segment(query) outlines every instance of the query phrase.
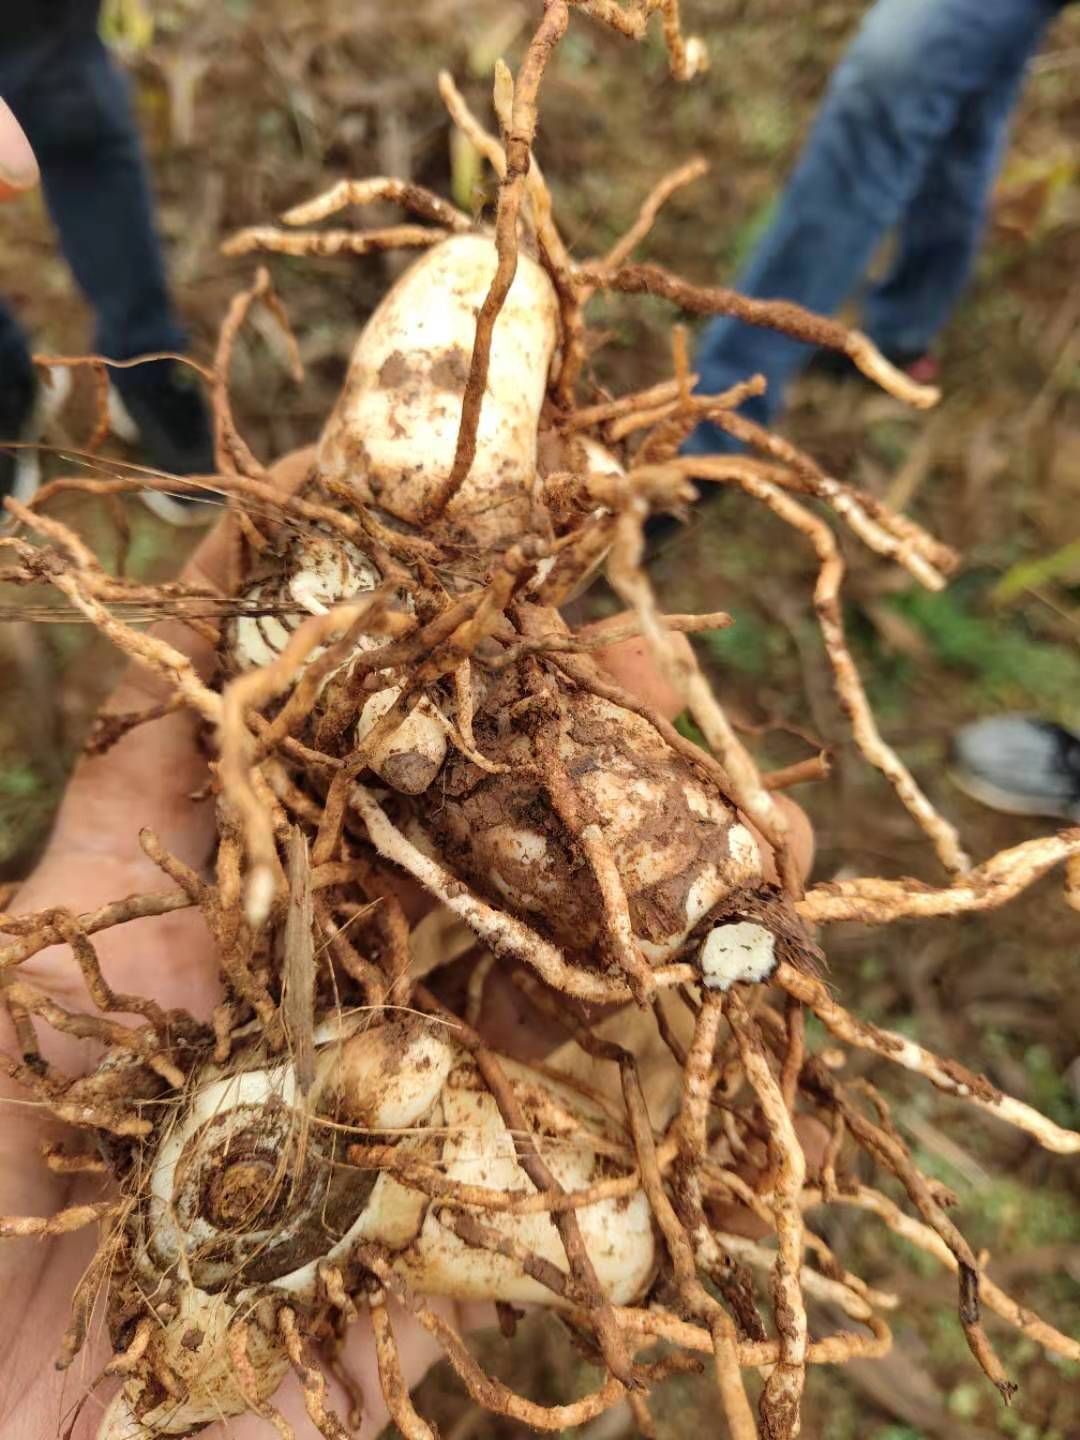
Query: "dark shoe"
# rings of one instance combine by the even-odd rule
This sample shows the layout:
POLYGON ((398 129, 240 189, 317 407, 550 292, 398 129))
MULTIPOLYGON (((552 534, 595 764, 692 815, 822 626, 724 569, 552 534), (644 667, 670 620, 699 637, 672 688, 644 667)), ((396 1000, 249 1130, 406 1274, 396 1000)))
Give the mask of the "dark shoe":
POLYGON ((686 532, 687 523, 685 518, 680 518, 668 512, 664 512, 648 516, 644 524, 645 560, 650 561, 672 541, 686 532))
MULTIPOLYGON (((170 475, 212 475, 216 469, 211 421, 198 378, 188 368, 174 361, 155 361, 126 370, 113 370, 111 380, 126 416, 137 433, 139 445, 151 466, 170 475)), ((191 491, 180 488, 175 493, 143 492, 142 501, 165 522, 176 525, 206 525, 218 518, 221 507, 191 491)))
MULTIPOLYGON (((880 387, 857 368, 845 353, 830 349, 817 349, 805 369, 804 374, 812 377, 816 376, 835 381, 856 380, 877 391, 880 387)), ((886 352, 884 357, 916 383, 930 385, 937 384, 940 376, 940 365, 936 358, 928 352, 886 352)))
POLYGON ((951 743, 950 772, 956 784, 967 794, 991 808, 1007 813, 1060 818, 1080 823, 1080 735, 1060 725, 1034 716, 1002 715, 974 722, 958 730, 951 743))
POLYGON ((38 396, 38 383, 32 369, 26 374, 0 376, 0 500, 10 494, 21 500, 28 499, 36 485, 35 479, 36 457, 33 453, 13 448, 5 448, 5 442, 23 443, 33 438, 38 396))

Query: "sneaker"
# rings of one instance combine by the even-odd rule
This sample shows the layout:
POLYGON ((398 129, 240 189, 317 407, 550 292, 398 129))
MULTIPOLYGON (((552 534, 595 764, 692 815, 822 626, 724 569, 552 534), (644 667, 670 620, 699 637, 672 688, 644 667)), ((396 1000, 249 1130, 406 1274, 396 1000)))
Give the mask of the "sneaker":
POLYGON ((1036 717, 1006 714, 977 721, 960 729, 952 739, 949 770, 956 785, 975 800, 1004 813, 1060 818, 1080 823, 1080 735, 1058 724, 1036 717))
POLYGON ((680 536, 685 534, 687 529, 687 520, 667 512, 661 512, 647 517, 644 527, 645 550, 644 555, 646 562, 653 560, 671 542, 680 536))
MULTIPOLYGON (((35 438, 40 387, 31 369, 26 375, 5 378, 0 386, 0 447, 6 443, 23 444, 35 438)), ((12 448, 0 448, 0 498, 10 495, 25 502, 37 487, 36 473, 36 452, 12 448)))
POLYGON ((8 437, 23 448, 0 449, 0 497, 9 494, 24 504, 30 501, 41 482, 40 454, 37 445, 47 435, 70 395, 73 375, 68 367, 49 367, 44 384, 33 368, 16 382, 6 382, 3 399, 0 403, 0 446, 8 437))
MULTIPOLYGON (((197 378, 184 366, 174 361, 153 361, 131 369, 113 371, 109 421, 115 433, 126 439, 135 436, 149 464, 170 475, 212 475, 216 469, 210 416, 197 378)), ((162 521, 177 526, 199 526, 213 523, 220 514, 220 505, 193 490, 180 486, 173 492, 145 491, 140 498, 162 521)))
MULTIPOLYGON (((803 373, 811 377, 817 376, 834 381, 854 380, 878 391, 880 387, 861 372, 844 352, 823 348, 815 351, 803 373)), ((940 377, 940 363, 931 353, 923 352, 883 351, 884 357, 917 384, 931 385, 938 384, 940 377)))

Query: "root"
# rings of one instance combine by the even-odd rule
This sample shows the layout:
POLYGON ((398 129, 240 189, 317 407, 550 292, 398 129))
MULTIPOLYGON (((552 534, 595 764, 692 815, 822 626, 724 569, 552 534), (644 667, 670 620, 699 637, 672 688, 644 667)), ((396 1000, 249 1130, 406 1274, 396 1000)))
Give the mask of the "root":
POLYGON ((611 273, 601 267, 582 267, 576 278, 581 285, 632 294, 648 294, 665 298, 689 313, 701 315, 728 314, 748 324, 773 329, 813 346, 836 350, 847 355, 862 372, 893 396, 918 409, 932 407, 941 397, 936 387, 917 384, 883 357, 867 336, 789 302, 752 299, 721 287, 695 286, 654 264, 625 265, 611 273))
POLYGON ((1063 1129, 1027 1105, 1000 1092, 985 1078, 967 1070, 955 1061, 941 1059, 912 1040, 856 1019, 830 998, 825 985, 782 962, 775 978, 790 994, 808 1007, 836 1037, 858 1048, 869 1051, 924 1077, 944 1093, 957 1097, 1026 1132, 1047 1149, 1060 1154, 1080 1154, 1080 1132, 1063 1129))
POLYGON ((306 225, 316 223, 350 206, 360 206, 389 201, 443 228, 445 232, 466 233, 474 228, 470 217, 425 187, 390 177, 372 177, 362 181, 341 180, 317 197, 293 207, 281 217, 289 225, 306 225))
POLYGON ((757 1031, 737 990, 728 995, 725 1009, 737 1042, 744 1070, 760 1104, 768 1129, 775 1171, 774 1209, 778 1248, 772 1283, 774 1317, 780 1339, 780 1361, 768 1379, 761 1400, 761 1415, 767 1436, 779 1439, 799 1434, 801 1397, 805 1382, 808 1344, 807 1320, 800 1279, 803 1253, 803 1227, 799 1200, 805 1179, 805 1160, 784 1096, 767 1063, 757 1031))
MULTIPOLYGON (((633 1332, 679 1346, 689 1351, 708 1354, 713 1353, 713 1340, 708 1330, 682 1320, 658 1307, 646 1310, 629 1307, 616 1307, 616 1318, 621 1326, 633 1332)), ((843 1332, 809 1344, 807 1355, 807 1364, 842 1365, 859 1358, 881 1358, 891 1349, 891 1333, 883 1320, 876 1316, 867 1324, 872 1333, 869 1338, 850 1332, 843 1332)), ((780 1342, 775 1340, 737 1342, 734 1352, 739 1367, 759 1369, 777 1364, 780 1356, 780 1342)), ((756 1440, 757 1430, 751 1414, 748 1421, 753 1428, 744 1432, 748 1440, 756 1440)))
POLYGON ((233 258, 255 253, 272 253, 300 257, 334 257, 342 255, 360 256, 403 248, 421 248, 435 245, 448 236, 450 230, 409 225, 398 225, 369 231, 331 230, 304 232, 283 231, 270 226, 257 226, 242 230, 221 245, 223 255, 233 258))
POLYGON ((805 917, 815 923, 827 924, 851 921, 870 925, 891 923, 903 919, 959 915, 996 908, 1011 901, 1052 868, 1080 854, 1080 827, 1049 836, 1039 837, 998 853, 979 867, 969 870, 947 887, 935 890, 916 880, 884 880, 871 877, 831 882, 815 887, 798 906, 805 917))
MULTIPOLYGON (((238 335, 254 303, 262 303, 276 319, 287 344, 291 377, 297 385, 303 380, 303 369, 298 348, 285 311, 273 290, 268 270, 259 266, 252 286, 232 299, 220 330, 215 356, 212 396, 215 431, 215 460, 219 469, 226 473, 265 480, 268 474, 240 435, 232 413, 228 383, 232 355, 238 335)), ((229 502, 230 515, 256 549, 265 548, 265 543, 247 512, 233 495, 229 502)), ((240 576, 232 576, 233 585, 238 582, 240 576)))
POLYGON ((854 736, 865 758, 889 780, 902 803, 932 842, 942 864, 951 874, 962 873, 970 868, 970 861, 960 846, 956 829, 937 812, 903 763, 881 737, 846 640, 839 597, 843 573, 843 559, 830 527, 768 480, 746 468, 705 461, 695 472, 725 472, 750 494, 763 501, 778 517, 809 539, 820 561, 820 569, 813 599, 827 655, 833 670, 837 695, 851 723, 854 736))
POLYGON ((327 1402, 325 1374, 306 1359, 297 1323, 296 1311, 284 1304, 278 1311, 278 1327, 282 1335, 290 1361, 302 1385, 305 1409, 314 1427, 325 1440, 350 1440, 347 1429, 327 1402))
POLYGON ((570 1404, 546 1407, 528 1401, 482 1370, 454 1330, 395 1275, 384 1256, 374 1247, 363 1245, 356 1249, 356 1260, 380 1281, 384 1289, 392 1294, 441 1345, 447 1359, 473 1400, 487 1410, 542 1431, 556 1431, 580 1426, 602 1414, 620 1401, 626 1393, 625 1386, 611 1374, 598 1391, 570 1404))
POLYGON ((820 1062, 812 1061, 804 1068, 805 1082, 812 1093, 823 1095, 831 1106, 843 1115, 848 1131, 876 1161, 893 1173, 903 1186, 925 1222, 939 1235, 956 1259, 959 1279, 959 1319, 972 1354, 1007 1404, 1016 1388, 1008 1379, 980 1324, 979 1285, 979 1265, 967 1242, 945 1214, 929 1183, 914 1164, 906 1148, 884 1115, 885 1125, 873 1125, 827 1074, 820 1062))
POLYGON ((269 1402, 260 1398, 259 1383, 250 1359, 247 1346, 248 1323, 239 1317, 233 1323, 228 1332, 228 1349, 234 1378, 250 1410, 271 1424, 282 1440, 295 1440, 295 1431, 278 1411, 269 1402))
MULTIPOLYGON (((617 272, 651 230, 661 209, 675 193, 707 173, 709 164, 701 157, 696 157, 666 174, 656 185, 646 198, 632 226, 612 247, 598 264, 598 268, 605 274, 617 272)), ((591 292, 586 288, 585 296, 591 292)))
MULTIPOLYGON (((854 534, 873 552, 904 566, 916 581, 934 592, 944 587, 946 577, 959 565, 959 556, 912 521, 880 502, 826 475, 804 452, 743 416, 731 413, 731 407, 717 403, 725 397, 719 396, 712 401, 711 419, 721 428, 766 455, 773 464, 770 469, 759 470, 760 462, 726 456, 731 472, 759 474, 784 488, 804 491, 827 503, 849 526, 854 534)), ((716 462, 706 457, 673 461, 675 470, 704 479, 714 478, 710 471, 716 462), (697 467, 700 462, 704 467, 699 476, 697 467)), ((718 470, 715 478, 730 478, 718 470)))
MULTIPOLYGON (((874 1189, 861 1185, 826 1197, 824 1192, 810 1188, 803 1192, 802 1203, 804 1210, 825 1204, 851 1207, 873 1213, 896 1234, 940 1262, 955 1273, 959 1270, 959 1260, 933 1228, 905 1214, 893 1201, 874 1189)), ((1075 1361, 1080 1360, 1080 1340, 1066 1336, 1009 1297, 984 1272, 980 1272, 979 1283, 980 1299, 998 1316, 1049 1351, 1075 1361)))
POLYGON ((418 1414, 414 1408, 402 1374, 397 1346, 386 1305, 385 1291, 381 1287, 370 1290, 366 1298, 371 1319, 381 1388, 391 1418, 406 1440, 436 1440, 436 1433, 418 1414))
POLYGON ((461 420, 454 459, 449 473, 428 504, 420 523, 429 524, 439 517, 459 490, 471 468, 475 453, 477 432, 490 361, 490 349, 494 326, 515 277, 517 265, 517 224, 537 121, 537 94, 549 56, 566 29, 569 17, 567 0, 551 0, 545 7, 545 14, 529 46, 515 82, 511 127, 505 136, 506 172, 500 186, 495 235, 498 265, 477 319, 476 333, 463 400, 461 420))
POLYGON ((67 1234, 119 1213, 122 1207, 113 1202, 99 1202, 71 1207, 48 1217, 0 1217, 0 1237, 52 1237, 67 1234))
MULTIPOLYGON (((194 903, 188 894, 181 890, 160 893, 151 893, 127 897, 74 917, 74 923, 82 934, 87 936, 132 920, 168 914, 190 907, 194 903)), ((0 913, 0 930, 21 935, 22 939, 0 948, 0 970, 6 970, 22 963, 34 955, 64 940, 64 925, 56 921, 57 911, 51 908, 43 912, 17 916, 0 913)))
MULTIPOLYGON (((567 1295, 568 1284, 566 1274, 556 1265, 535 1253, 508 1235, 466 1213, 436 1210, 435 1217, 438 1222, 472 1248, 501 1255, 515 1262, 521 1270, 556 1296, 562 1298, 567 1295)), ((585 1303, 583 1297, 577 1297, 579 1304, 585 1303)), ((547 1213, 556 1213, 554 1209, 547 1213)))
POLYGON ((540 776, 553 810, 583 853, 600 895, 604 919, 605 938, 639 1005, 646 1006, 656 989, 653 971, 635 941, 628 900, 614 858, 599 826, 581 823, 573 784, 559 757, 559 743, 571 719, 563 708, 553 723, 542 732, 537 749, 540 776))

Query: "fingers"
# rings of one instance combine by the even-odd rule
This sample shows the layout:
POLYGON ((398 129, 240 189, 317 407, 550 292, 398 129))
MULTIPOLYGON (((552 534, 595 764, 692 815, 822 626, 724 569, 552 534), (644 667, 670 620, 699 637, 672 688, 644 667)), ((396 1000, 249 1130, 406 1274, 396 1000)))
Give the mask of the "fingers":
POLYGON ((0 200, 9 199, 36 185, 39 178, 38 166, 26 136, 6 103, 0 98, 0 200))
MULTIPOLYGON (((85 758, 79 763, 64 796, 54 833, 42 865, 60 854, 66 863, 76 855, 97 857, 104 868, 116 864, 133 868, 130 873, 160 889, 163 878, 141 853, 138 831, 146 825, 158 834, 166 848, 200 870, 211 851, 215 836, 212 804, 191 801, 206 786, 207 764, 198 743, 199 721, 184 709, 133 728, 104 754, 85 758)), ((104 713, 122 714, 145 711, 169 697, 168 687, 134 664, 103 708, 104 713)), ((219 585, 226 573, 229 549, 229 521, 224 521, 206 538, 184 572, 190 578, 219 585)), ((215 651, 212 643, 178 622, 165 622, 153 631, 190 659, 205 677, 213 670, 215 651)), ((308 473, 314 452, 311 446, 284 457, 270 472, 284 494, 293 492, 308 473)))
MULTIPOLYGON (((798 872, 804 882, 808 880, 813 866, 815 855, 815 838, 811 822, 805 811, 787 795, 777 794, 774 799, 776 805, 786 819, 788 827, 789 846, 798 872)), ((762 857, 763 877, 767 883, 780 884, 772 848, 751 821, 743 815, 742 822, 752 832, 762 857)))
MULTIPOLYGON (((681 698, 661 673, 650 653, 647 641, 639 635, 596 650, 593 657, 619 684, 667 720, 672 721, 684 708, 681 698)), ((684 634, 674 633, 670 637, 677 650, 690 651, 689 643, 684 634)), ((621 622, 625 616, 613 617, 621 622)))

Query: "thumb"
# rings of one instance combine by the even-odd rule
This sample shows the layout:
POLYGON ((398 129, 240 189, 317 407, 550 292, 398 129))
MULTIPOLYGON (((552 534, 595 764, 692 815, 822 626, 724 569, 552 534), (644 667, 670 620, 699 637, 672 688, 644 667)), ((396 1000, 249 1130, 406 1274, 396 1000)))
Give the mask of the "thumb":
POLYGON ((8 199, 37 184, 39 177, 38 166, 26 136, 6 103, 0 98, 0 200, 8 199))
MULTIPOLYGON (((124 856, 141 864, 137 834, 143 825, 157 832, 170 850, 198 867, 213 841, 213 806, 192 804, 191 796, 202 789, 207 777, 206 761, 198 743, 199 722, 186 708, 135 727, 104 752, 82 757, 63 796, 50 850, 107 850, 113 855, 122 844, 124 856)), ((137 713, 151 709, 169 698, 169 687, 152 674, 133 664, 103 708, 105 713, 137 713)), ((223 522, 207 537, 183 573, 189 579, 217 585, 225 578, 228 553, 228 522, 223 522)), ((176 621, 165 621, 151 631, 185 655, 206 676, 213 669, 214 649, 210 642, 176 621)), ((303 483, 315 452, 310 448, 289 454, 272 467, 269 478, 285 495, 303 483)))

